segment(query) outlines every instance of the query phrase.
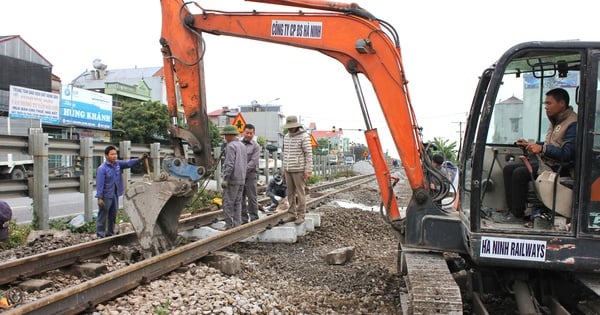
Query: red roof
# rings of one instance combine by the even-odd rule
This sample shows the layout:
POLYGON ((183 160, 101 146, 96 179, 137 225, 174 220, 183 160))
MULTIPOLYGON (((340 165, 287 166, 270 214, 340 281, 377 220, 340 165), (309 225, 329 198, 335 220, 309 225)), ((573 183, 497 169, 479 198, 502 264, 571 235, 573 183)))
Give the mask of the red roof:
POLYGON ((330 131, 322 131, 314 130, 313 132, 312 130, 312 134, 316 139, 325 138, 335 138, 335 137, 343 135, 343 131, 339 131, 339 130, 334 131, 328 130, 330 131))
POLYGON ((230 110, 225 110, 221 108, 208 113, 208 117, 214 117, 224 115, 224 113, 228 112, 230 110))

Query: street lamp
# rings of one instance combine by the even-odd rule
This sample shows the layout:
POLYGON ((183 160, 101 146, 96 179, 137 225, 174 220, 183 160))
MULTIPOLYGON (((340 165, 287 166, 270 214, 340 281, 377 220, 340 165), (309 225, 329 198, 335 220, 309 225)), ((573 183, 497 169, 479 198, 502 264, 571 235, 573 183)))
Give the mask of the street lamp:
POLYGON ((271 103, 272 102, 280 100, 280 98, 278 97, 276 98, 275 98, 267 102, 265 102, 265 105, 267 105, 271 103))

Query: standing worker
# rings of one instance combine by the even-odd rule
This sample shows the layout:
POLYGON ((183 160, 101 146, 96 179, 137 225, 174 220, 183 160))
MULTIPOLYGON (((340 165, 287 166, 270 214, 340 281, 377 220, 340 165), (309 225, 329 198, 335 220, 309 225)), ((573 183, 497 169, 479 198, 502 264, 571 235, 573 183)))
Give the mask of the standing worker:
POLYGON ((118 159, 117 148, 111 145, 106 147, 104 151, 105 155, 105 162, 100 165, 97 170, 96 179, 97 192, 95 197, 99 199, 97 203, 99 208, 96 225, 96 235, 101 238, 111 236, 115 234, 114 229, 118 207, 118 198, 123 195, 123 191, 122 170, 133 167, 142 161, 148 158, 148 154, 144 153, 141 158, 136 158, 125 161, 118 159))
POLYGON ((260 153, 260 145, 254 140, 255 128, 253 124, 246 124, 244 130, 242 141, 246 149, 247 155, 247 168, 245 181, 242 198, 241 222, 244 224, 258 219, 257 181, 258 177, 258 172, 260 153))
POLYGON ((292 215, 284 221, 289 222, 294 221, 296 225, 303 223, 305 219, 306 207, 305 193, 306 181, 311 177, 313 165, 311 140, 309 135, 298 120, 297 116, 287 116, 286 123, 283 127, 289 131, 284 137, 283 159, 282 163, 285 179, 287 186, 287 192, 289 204, 289 208, 288 213, 292 215))
POLYGON ((222 128, 221 135, 224 135, 226 141, 225 152, 225 158, 222 169, 222 175, 223 179, 221 186, 223 189, 222 195, 224 215, 226 224, 223 230, 227 230, 241 225, 241 220, 242 198, 245 181, 247 166, 247 155, 245 145, 240 142, 237 137, 239 134, 237 128, 232 125, 228 125, 222 128))

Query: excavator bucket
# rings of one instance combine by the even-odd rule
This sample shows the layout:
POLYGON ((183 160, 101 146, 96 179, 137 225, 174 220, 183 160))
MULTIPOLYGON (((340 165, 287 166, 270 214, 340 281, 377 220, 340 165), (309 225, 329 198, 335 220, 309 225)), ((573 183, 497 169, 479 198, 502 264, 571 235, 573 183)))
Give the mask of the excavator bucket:
POLYGON ((125 194, 123 200, 125 210, 138 236, 145 257, 148 258, 169 250, 174 246, 177 237, 179 217, 186 204, 194 194, 193 186, 187 181, 163 173, 158 180, 151 180, 147 177, 142 181, 132 183, 125 194))

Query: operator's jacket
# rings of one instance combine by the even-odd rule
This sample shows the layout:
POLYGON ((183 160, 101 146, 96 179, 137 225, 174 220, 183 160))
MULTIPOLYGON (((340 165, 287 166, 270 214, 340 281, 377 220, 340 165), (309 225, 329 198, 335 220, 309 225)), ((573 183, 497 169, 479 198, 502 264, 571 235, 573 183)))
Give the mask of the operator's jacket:
MULTIPOLYGON (((545 141, 541 143, 543 147, 540 157, 544 163, 541 164, 540 171, 547 169, 557 170, 560 163, 567 163, 575 161, 576 147, 575 141, 577 126, 577 115, 570 106, 567 109, 549 118, 550 122, 546 135, 545 141)), ((566 176, 564 169, 561 173, 566 176)))
POLYGON ((312 149, 310 137, 305 129, 299 128, 297 132, 293 133, 289 132, 284 136, 283 160, 282 162, 283 170, 287 172, 312 172, 313 165, 312 156, 312 149))

